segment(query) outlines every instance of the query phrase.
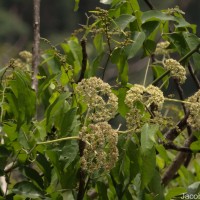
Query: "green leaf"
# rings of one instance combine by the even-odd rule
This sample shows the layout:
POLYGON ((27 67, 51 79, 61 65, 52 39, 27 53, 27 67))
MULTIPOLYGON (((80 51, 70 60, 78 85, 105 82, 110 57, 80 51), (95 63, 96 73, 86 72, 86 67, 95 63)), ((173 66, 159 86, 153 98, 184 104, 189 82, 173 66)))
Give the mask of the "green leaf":
POLYGON ((59 159, 60 161, 64 161, 65 165, 64 163, 64 170, 75 160, 78 154, 79 150, 78 146, 78 142, 76 141, 66 141, 63 148, 62 149, 60 153, 60 157, 59 159))
POLYGON ((51 104, 57 99, 60 94, 58 91, 54 91, 56 92, 53 92, 49 100, 50 105, 51 104))
POLYGON ((100 54, 104 51, 104 49, 103 37, 102 33, 99 33, 95 35, 93 42, 96 49, 99 55, 100 54))
POLYGON ((169 190, 165 198, 166 200, 170 200, 174 198, 172 197, 175 197, 185 193, 187 190, 185 188, 181 187, 177 187, 173 188, 169 189, 169 190))
POLYGON ((54 149, 50 149, 52 150, 47 150, 46 153, 50 161, 50 164, 51 162, 55 170, 58 180, 61 181, 62 176, 61 178, 62 169, 61 164, 59 160, 59 156, 58 152, 54 149))
POLYGON ((199 151, 200 149, 200 140, 194 142, 190 145, 190 149, 195 152, 195 151, 199 151))
POLYGON ((129 158, 125 153, 124 158, 121 163, 121 172, 123 176, 123 185, 125 185, 129 184, 130 180, 130 160, 129 158))
POLYGON ((187 191, 188 194, 198 194, 200 191, 200 182, 198 181, 199 182, 192 183, 192 184, 188 186, 187 191))
POLYGON ((127 141, 125 148, 126 146, 126 154, 128 157, 130 161, 130 173, 129 177, 131 182, 134 177, 135 179, 135 176, 139 173, 140 169, 140 164, 139 164, 141 160, 141 159, 140 155, 141 156, 140 152, 141 153, 139 149, 138 150, 138 145, 132 140, 128 140, 130 141, 127 141))
POLYGON ((145 56, 149 56, 152 55, 153 51, 154 52, 156 48, 156 43, 152 40, 147 39, 147 40, 144 41, 143 46, 145 52, 145 56))
MULTIPOLYGON (((187 32, 183 32, 183 35, 188 45, 190 50, 192 50, 197 47, 198 44, 199 46, 200 42, 200 38, 199 38, 194 34, 187 32)), ((199 52, 197 52, 193 54, 192 57, 195 65, 195 69, 200 69, 200 56, 199 52)))
MULTIPOLYGON (((61 72, 60 81, 63 87, 64 86, 65 86, 72 80, 73 74, 72 70, 70 70, 68 69, 67 72, 63 66, 61 68, 61 72)), ((68 68, 68 66, 66 67, 68 68)))
MULTIPOLYGON (((165 73, 167 71, 161 66, 157 65, 153 65, 152 67, 155 79, 156 79, 165 73)), ((162 78, 162 83, 164 83, 164 87, 167 88, 168 88, 169 84, 169 76, 166 76, 162 78)))
POLYGON ((127 25, 132 22, 137 18, 135 16, 126 14, 124 14, 120 15, 116 20, 115 18, 114 23, 122 30, 124 30, 127 26, 127 25))
POLYGON ((128 111, 129 110, 124 101, 125 101, 126 93, 128 89, 126 88, 120 88, 118 91, 118 95, 117 93, 118 99, 118 110, 120 114, 124 117, 125 117, 125 116, 128 111))
POLYGON ((135 11, 140 11, 140 7, 138 1, 139 0, 130 0, 129 2, 131 6, 131 8, 135 11))
POLYGON ((47 78, 45 79, 40 81, 39 84, 40 82, 38 90, 38 95, 39 97, 45 94, 44 93, 44 92, 50 85, 56 77, 56 76, 57 75, 53 74, 51 75, 47 78))
POLYGON ((0 78, 2 78, 2 77, 8 68, 7 66, 0 69, 0 78))
POLYGON ((166 149, 162 146, 164 145, 156 145, 156 149, 159 153, 159 154, 162 158, 162 160, 163 158, 165 162, 168 163, 169 161, 169 157, 168 157, 166 149))
POLYGON ((79 7, 79 4, 80 0, 75 0, 74 12, 75 11, 77 11, 79 7))
POLYGON ((153 195, 154 199, 153 197, 153 200, 163 200, 164 198, 164 188, 162 184, 161 183, 160 171, 156 170, 155 171, 155 172, 148 186, 148 188, 153 195))
POLYGON ((160 23, 161 22, 155 21, 147 21, 149 22, 144 22, 146 23, 142 24, 142 28, 146 36, 147 37, 148 37, 153 33, 155 29, 159 27, 160 23))
POLYGON ((78 180, 78 175, 80 174, 78 174, 80 167, 79 160, 78 158, 76 159, 66 168, 64 168, 64 172, 61 168, 60 180, 61 186, 64 188, 72 189, 72 190, 76 187, 78 180))
POLYGON ((77 119, 77 108, 72 108, 64 114, 62 120, 61 127, 60 131, 62 136, 72 135, 72 131, 76 129, 75 128, 79 125, 77 119))
POLYGON ((153 147, 155 143, 155 139, 156 133, 158 130, 158 126, 156 125, 152 125, 150 126, 149 124, 145 124, 142 128, 141 133, 141 147, 142 153, 145 153, 149 151, 153 147))
POLYGON ((15 194, 19 194, 23 196, 25 198, 34 198, 32 199, 42 198, 43 196, 43 192, 36 187, 35 185, 30 182, 26 181, 22 181, 24 182, 20 182, 16 184, 15 184, 12 190, 15 194))
POLYGON ((17 124, 10 122, 8 122, 3 125, 3 130, 6 134, 10 140, 10 141, 14 141, 17 137, 18 136, 16 131, 17 125, 17 124))
POLYGON ((176 33, 178 32, 174 33, 171 33, 163 35, 166 36, 171 43, 175 46, 175 50, 177 50, 180 55, 183 56, 188 53, 189 49, 188 50, 188 46, 182 33, 180 32, 176 33))
POLYGON ((143 32, 134 32, 132 36, 131 37, 132 41, 133 39, 133 43, 126 46, 125 48, 125 52, 126 54, 128 59, 133 58, 139 50, 140 50, 143 45, 143 43, 145 39, 145 33, 143 32))
POLYGON ((43 180, 40 174, 34 169, 26 166, 23 168, 25 176, 35 183, 36 185, 37 186, 41 188, 41 189, 44 188, 43 181, 43 180))
POLYGON ((45 54, 42 55, 42 58, 45 60, 41 63, 44 64, 46 63, 48 67, 46 69, 50 75, 59 73, 60 69, 60 62, 56 56, 54 55, 56 54, 55 50, 51 50, 53 49, 46 51, 45 54))
POLYGON ((81 47, 76 40, 69 40, 68 44, 72 53, 74 57, 74 59, 78 61, 79 65, 81 65, 82 59, 82 52, 81 47))
POLYGON ((38 156, 36 158, 37 165, 44 174, 45 180, 47 181, 47 185, 49 185, 51 182, 51 164, 47 159, 42 153, 38 152, 38 156))
POLYGON ((152 146, 150 150, 148 147, 148 150, 142 152, 141 157, 142 157, 141 174, 141 184, 142 188, 145 188, 150 182, 154 176, 154 174, 156 171, 156 154, 154 146, 153 148, 152 146))
POLYGON ((67 98, 69 97, 70 93, 63 93, 48 107, 45 114, 46 116, 46 127, 49 132, 53 125, 56 125, 58 129, 59 127, 60 129, 61 124, 63 120, 62 116, 63 118, 64 113, 68 111, 69 107, 68 103, 66 101, 67 98))
POLYGON ((12 92, 8 93, 7 92, 6 99, 7 99, 10 106, 11 107, 10 112, 13 111, 14 116, 17 121, 17 130, 23 123, 27 122, 31 122, 30 121, 35 114, 36 98, 35 92, 31 89, 31 80, 30 76, 29 76, 22 71, 15 71, 14 74, 14 79, 9 82, 10 86, 12 92))
POLYGON ((111 58, 111 61, 116 64, 118 69, 119 75, 119 80, 124 87, 128 81, 128 69, 127 56, 124 50, 125 49, 117 48, 113 51, 111 58))
POLYGON ((7 162, 8 157, 9 159, 10 154, 9 150, 5 147, 1 145, 0 146, 0 153, 1 151, 0 156, 0 161, 1 159, 0 165, 0 169, 4 170, 5 166, 7 162))
POLYGON ((167 14, 162 12, 163 11, 153 10, 149 10, 151 11, 147 11, 143 13, 142 18, 142 24, 143 24, 148 21, 169 21, 169 20, 173 21, 176 19, 172 16, 167 14))
POLYGON ((99 200, 109 200, 107 194, 107 187, 104 182, 102 182, 98 181, 97 183, 98 197, 99 200))

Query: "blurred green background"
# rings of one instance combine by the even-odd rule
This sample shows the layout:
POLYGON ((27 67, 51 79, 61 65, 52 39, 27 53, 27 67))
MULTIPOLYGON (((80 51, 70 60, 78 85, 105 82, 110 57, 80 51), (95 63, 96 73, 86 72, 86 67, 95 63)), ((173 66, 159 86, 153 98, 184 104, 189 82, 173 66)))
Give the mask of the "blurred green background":
MULTIPOLYGON (((25 49, 31 51, 32 47, 32 22, 33 20, 32 15, 33 9, 32 0, 1 0, 0 3, 0 67, 6 64, 10 58, 14 56, 20 51, 25 49)), ((57 44, 61 42, 71 34, 73 30, 79 28, 81 24, 85 24, 86 20, 86 14, 89 10, 93 10, 98 6, 106 6, 98 2, 101 0, 80 0, 79 10, 76 12, 74 12, 74 0, 41 0, 41 37, 44 37, 52 41, 53 44, 57 44)), ((155 7, 164 9, 168 7, 174 7, 174 5, 178 5, 186 14, 186 19, 191 23, 199 24, 200 22, 199 17, 200 19, 200 0, 189 0, 185 1, 181 0, 161 0, 163 1, 155 0, 151 0, 155 7)), ((139 0, 142 10, 146 10, 148 9, 146 5, 143 0, 139 0)), ((197 30, 198 30, 198 36, 200 31, 200 24, 197 30)))

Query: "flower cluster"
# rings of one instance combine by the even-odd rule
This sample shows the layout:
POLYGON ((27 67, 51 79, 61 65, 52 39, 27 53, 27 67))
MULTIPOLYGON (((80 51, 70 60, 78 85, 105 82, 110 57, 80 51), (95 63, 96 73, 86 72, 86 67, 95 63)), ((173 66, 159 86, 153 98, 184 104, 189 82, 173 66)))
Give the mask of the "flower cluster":
POLYGON ((189 97, 187 101, 191 103, 187 104, 187 108, 189 109, 189 116, 187 121, 190 126, 195 129, 200 129, 200 117, 199 119, 200 113, 200 90, 196 92, 193 96, 189 97))
POLYGON ((145 89, 145 93, 144 95, 143 93, 143 99, 145 99, 147 100, 144 101, 144 102, 147 107, 153 104, 160 110, 162 108, 164 101, 164 97, 163 93, 158 87, 151 85, 150 85, 145 89), (145 97, 145 95, 146 93, 146 98, 145 97))
POLYGON ((31 67, 30 67, 32 63, 32 54, 30 52, 26 51, 22 51, 19 53, 19 57, 21 57, 16 59, 11 59, 10 62, 10 66, 14 68, 28 69, 27 70, 29 71, 31 67))
POLYGON ((107 121, 114 117, 117 111, 118 105, 118 100, 115 94, 112 93, 111 88, 109 84, 104 82, 99 78, 95 77, 92 77, 88 79, 84 79, 77 85, 76 90, 77 94, 82 97, 83 102, 87 104, 88 108, 88 118, 92 121, 96 123, 96 122, 107 121))
POLYGON ((82 157, 81 158, 81 162, 82 168, 88 172, 88 173, 93 174, 99 171, 100 170, 104 171, 108 171, 113 168, 118 158, 118 150, 116 144, 117 146, 118 136, 117 131, 113 129, 112 128, 107 122, 100 122, 95 124, 90 124, 88 127, 84 126, 81 130, 79 135, 80 135, 81 140, 85 142, 85 147, 83 152, 84 156, 82 157))
POLYGON ((140 101, 147 108, 153 108, 150 106, 153 106, 155 110, 159 110, 162 108, 164 101, 164 97, 162 92, 158 87, 151 85, 149 85, 146 89, 145 87, 141 85, 136 84, 126 93, 125 103, 130 109, 128 113, 126 114, 126 118, 127 128, 136 132, 139 131, 144 124, 145 123, 150 120, 150 115, 148 112, 144 112, 144 110, 139 110, 141 109, 137 107, 136 102, 140 101))
POLYGON ((159 110, 160 109, 161 109, 164 102, 164 98, 163 93, 158 87, 151 85, 149 85, 146 89, 145 87, 141 85, 135 84, 127 93, 125 100, 125 104, 130 108, 136 107, 134 105, 134 104, 136 101, 140 101, 141 102, 146 106, 148 107, 153 104, 157 106, 159 110))
POLYGON ((149 118, 146 113, 135 107, 131 108, 130 111, 126 114, 126 118, 127 128, 128 130, 132 130, 134 132, 138 132, 140 131, 142 127, 149 118))
POLYGON ((31 53, 27 51, 21 51, 19 54, 20 57, 25 60, 26 63, 31 63, 32 61, 32 53, 31 53))
POLYGON ((165 68, 170 71, 171 76, 176 79, 182 84, 185 82, 186 78, 186 71, 184 67, 177 61, 173 59, 168 59, 166 60, 165 61, 165 68))
POLYGON ((136 83, 133 87, 132 86, 128 92, 127 92, 125 100, 125 104, 130 108, 131 108, 135 107, 134 103, 138 101, 142 102, 143 100, 143 94, 145 90, 145 87, 141 85, 137 84, 136 83))
POLYGON ((170 44, 168 41, 163 41, 165 42, 161 42, 157 44, 155 52, 155 55, 165 55, 169 54, 169 49, 167 49, 170 44))

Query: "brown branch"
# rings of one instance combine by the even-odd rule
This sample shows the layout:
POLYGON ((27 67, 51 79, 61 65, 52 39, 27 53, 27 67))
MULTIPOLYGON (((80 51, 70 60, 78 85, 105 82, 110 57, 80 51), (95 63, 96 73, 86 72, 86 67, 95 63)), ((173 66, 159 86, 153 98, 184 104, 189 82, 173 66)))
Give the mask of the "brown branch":
POLYGON ((87 56, 88 58, 86 48, 86 41, 87 43, 86 39, 83 38, 81 41, 82 53, 82 66, 80 76, 78 82, 80 82, 84 77, 84 75, 86 70, 87 64, 87 56))
POLYGON ((172 141, 179 135, 179 133, 185 129, 187 125, 187 120, 189 115, 189 111, 188 114, 187 112, 183 119, 180 120, 177 124, 175 128, 171 129, 164 134, 164 136, 167 140, 172 141))
MULTIPOLYGON (((169 169, 167 169, 162 177, 162 184, 165 186, 172 180, 174 176, 177 172, 181 166, 187 158, 188 154, 188 152, 180 152, 176 157, 172 164, 167 168, 169 169)), ((184 146, 185 148, 189 147, 192 142, 196 140, 195 136, 192 135, 185 141, 184 146)))
MULTIPOLYGON (((85 191, 86 190, 85 185, 85 174, 84 170, 80 167, 79 174, 79 187, 78 191, 77 200, 83 200, 85 191)), ((79 153, 81 158, 83 156, 83 152, 85 147, 85 142, 81 140, 79 142, 79 153)))
POLYGON ((33 72, 32 83, 32 87, 37 93, 38 87, 38 81, 37 77, 38 71, 38 66, 40 62, 40 0, 33 0, 34 11, 33 18, 33 29, 34 33, 33 46, 33 55, 32 68, 33 72))
MULTIPOLYGON (((180 151, 181 152, 193 153, 195 152, 190 149, 191 148, 185 147, 181 147, 176 145, 172 142, 168 142, 166 143, 162 143, 165 148, 165 149, 170 150, 180 151)), ((196 150, 195 153, 197 153, 196 150)), ((198 152, 200 152, 199 150, 198 152)))

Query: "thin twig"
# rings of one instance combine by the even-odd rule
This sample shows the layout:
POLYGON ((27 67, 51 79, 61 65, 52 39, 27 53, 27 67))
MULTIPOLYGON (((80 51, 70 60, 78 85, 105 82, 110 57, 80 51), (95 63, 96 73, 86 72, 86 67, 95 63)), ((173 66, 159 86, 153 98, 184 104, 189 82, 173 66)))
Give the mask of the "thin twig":
POLYGON ((33 26, 34 35, 33 44, 33 57, 32 66, 33 72, 32 83, 32 87, 37 93, 38 87, 38 81, 37 77, 38 71, 38 66, 40 62, 40 0, 33 0, 34 8, 34 14, 33 19, 34 17, 33 26))
POLYGON ((150 64, 151 59, 148 59, 147 68, 146 66, 145 74, 144 78, 143 85, 145 88, 147 77, 147 76, 150 64))
POLYGON ((64 141, 69 140, 76 139, 77 140, 81 139, 77 136, 74 136, 70 137, 66 137, 53 140, 45 141, 41 142, 37 142, 37 145, 50 144, 64 141))

